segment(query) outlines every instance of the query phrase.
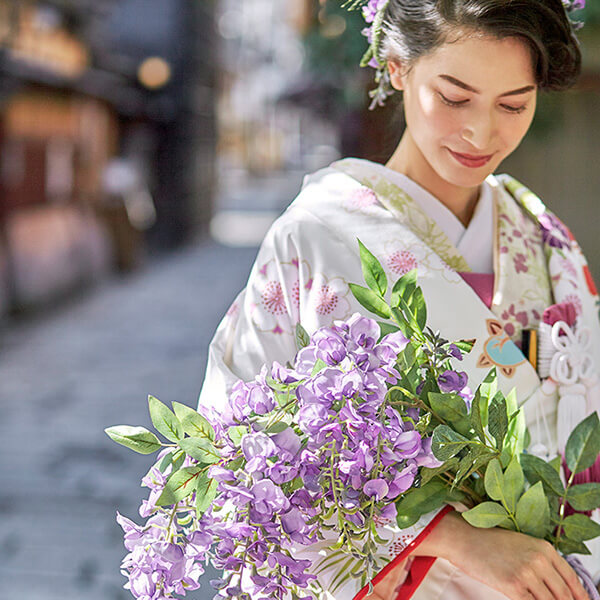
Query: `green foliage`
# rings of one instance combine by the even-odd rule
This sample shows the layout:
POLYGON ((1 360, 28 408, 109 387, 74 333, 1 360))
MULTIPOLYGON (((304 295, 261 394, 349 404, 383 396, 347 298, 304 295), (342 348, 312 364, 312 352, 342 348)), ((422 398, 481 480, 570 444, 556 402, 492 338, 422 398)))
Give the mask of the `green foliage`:
POLYGON ((379 262, 371 252, 358 240, 361 261, 361 265, 364 279, 370 289, 382 298, 386 295, 388 282, 387 281, 387 277, 384 270, 379 262))
POLYGON ((149 396, 148 401, 151 420, 156 430, 172 442, 176 442, 181 439, 184 435, 183 427, 179 420, 169 408, 153 396, 149 396))
POLYGON ((198 467, 186 467, 175 472, 169 477, 163 490, 156 503, 157 506, 168 506, 176 504, 194 492, 195 490, 198 478, 202 470, 198 467))
POLYGON ((594 412, 577 425, 569 437, 565 450, 565 458, 568 468, 575 474, 579 473, 592 466, 597 459, 600 453, 600 421, 596 412, 594 412))
POLYGON ((505 437, 508 431, 508 417, 506 400, 501 392, 497 392, 489 405, 489 419, 488 428, 491 434, 494 438, 496 442, 496 447, 500 452, 503 447, 505 437))
POLYGON ((489 528, 496 527, 509 522, 509 517, 505 508, 500 504, 496 502, 485 501, 471 509, 462 513, 462 517, 470 524, 476 527, 483 528, 489 528))
POLYGON ((520 531, 539 538, 544 538, 548 531, 550 523, 550 515, 548 502, 545 495, 542 483, 538 482, 532 486, 522 495, 517 504, 516 511, 516 520, 519 527, 520 531))
POLYGON ((592 539, 600 535, 600 525, 586 515, 580 514, 572 514, 564 519, 562 526, 567 537, 576 542, 581 542, 592 539))
POLYGON ((533 485, 539 481, 542 482, 545 492, 559 496, 564 496, 564 487, 559 475, 553 467, 542 459, 530 454, 525 453, 521 455, 521 463, 526 477, 529 483, 533 485))
POLYGON ((447 425, 439 425, 434 431, 432 438, 432 451, 435 457, 440 461, 446 461, 455 456, 469 443, 469 440, 447 425))
POLYGON ((600 507, 600 483, 584 483, 570 487, 567 494, 567 500, 572 507, 574 509, 578 511, 590 511, 600 507))
POLYGON ((197 516, 199 519, 211 505, 215 498, 217 493, 218 483, 216 480, 209 478, 206 472, 202 472, 198 476, 195 489, 196 495, 196 510, 197 516))
POLYGON ((162 446, 159 440, 153 433, 142 427, 123 426, 110 427, 105 429, 106 434, 115 442, 141 454, 149 454, 158 450, 162 446))
POLYGON ((172 403, 175 415, 179 420, 186 434, 193 437, 204 437, 212 441, 215 439, 215 433, 211 424, 195 410, 183 404, 176 402, 172 403))
POLYGON ((196 460, 204 464, 210 464, 218 462, 221 458, 219 452, 211 441, 204 437, 187 437, 178 441, 178 444, 185 453, 196 460))
POLYGON ((391 312, 387 303, 376 293, 369 289, 359 285, 350 283, 349 286, 352 293, 359 303, 370 312, 382 318, 390 318, 391 312))
POLYGON ((310 338, 309 334, 302 325, 298 322, 295 329, 295 338, 296 346, 298 351, 305 347, 309 344, 310 338))
POLYGON ((401 500, 396 503, 397 513, 397 522, 399 527, 406 528, 416 523, 421 516, 429 512, 439 509, 449 499, 449 492, 446 484, 436 479, 435 479, 419 488, 412 488, 401 500))

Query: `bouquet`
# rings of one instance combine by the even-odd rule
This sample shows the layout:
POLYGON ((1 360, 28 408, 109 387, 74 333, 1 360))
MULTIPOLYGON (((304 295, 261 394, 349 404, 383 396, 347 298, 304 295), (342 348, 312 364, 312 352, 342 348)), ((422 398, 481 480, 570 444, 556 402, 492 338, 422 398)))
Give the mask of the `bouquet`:
POLYGON ((600 535, 600 526, 585 514, 600 506, 600 483, 573 484, 574 476, 592 465, 600 452, 600 424, 596 412, 580 423, 570 435, 564 456, 570 477, 563 483, 560 456, 549 463, 526 451, 529 436, 514 391, 505 396, 498 389, 496 372, 492 369, 475 391, 469 390, 467 375, 455 367, 471 349, 475 341, 448 341, 428 327, 426 304, 414 270, 400 278, 389 291, 385 272, 375 257, 359 242, 363 274, 367 287, 351 284, 352 293, 364 308, 383 320, 379 321, 358 314, 309 335, 299 324, 296 333, 298 352, 293 364, 266 364, 253 381, 234 384, 225 409, 217 414, 207 410, 203 414, 175 401, 172 410, 152 396, 148 402, 153 425, 165 441, 143 427, 115 426, 105 431, 115 441, 142 454, 158 453, 157 460, 141 483, 151 490, 139 509, 146 523, 141 526, 118 514, 117 519, 124 531, 127 555, 121 564, 127 587, 137 599, 152 600, 175 598, 199 587, 199 578, 209 562, 224 575, 210 584, 216 589, 216 598, 317 600, 323 592, 316 575, 324 568, 336 568, 337 574, 327 585, 332 594, 350 577, 359 579, 363 588, 386 563, 374 550, 383 542, 376 524, 392 520, 403 529, 450 502, 463 504, 462 516, 475 527, 502 527, 549 540, 562 554, 589 553, 584 542, 600 535), (299 556, 298 549, 326 541, 327 556, 316 563, 299 556))

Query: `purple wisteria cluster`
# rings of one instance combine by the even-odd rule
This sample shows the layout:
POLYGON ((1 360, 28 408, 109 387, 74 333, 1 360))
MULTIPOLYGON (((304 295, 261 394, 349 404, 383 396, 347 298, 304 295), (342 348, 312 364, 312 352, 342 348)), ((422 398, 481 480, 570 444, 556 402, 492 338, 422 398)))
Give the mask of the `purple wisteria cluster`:
POLYGON ((236 382, 223 412, 208 415, 221 459, 205 464, 188 456, 182 469, 192 477, 204 473, 216 484, 213 502, 200 516, 195 513, 197 491, 171 506, 157 506, 171 475, 170 466, 163 472, 156 465, 142 482, 152 491, 140 509, 141 516, 149 518, 144 528, 120 516, 118 520, 125 532, 125 545, 130 552, 121 565, 129 580, 127 586, 135 597, 145 600, 163 600, 196 588, 206 560, 224 573, 221 579, 211 582, 217 591, 215 598, 281 599, 291 597, 301 600, 314 599, 311 561, 295 558, 295 549, 317 543, 333 514, 346 551, 360 555, 374 519, 395 519, 395 500, 414 484, 419 468, 440 466, 431 451, 431 438, 424 439, 414 427, 419 418, 418 410, 401 412, 388 401, 388 390, 401 378, 396 362, 408 343, 402 332, 391 333, 380 340, 380 327, 375 321, 356 314, 348 320, 318 330, 298 354, 292 368, 275 363, 250 382, 236 382))

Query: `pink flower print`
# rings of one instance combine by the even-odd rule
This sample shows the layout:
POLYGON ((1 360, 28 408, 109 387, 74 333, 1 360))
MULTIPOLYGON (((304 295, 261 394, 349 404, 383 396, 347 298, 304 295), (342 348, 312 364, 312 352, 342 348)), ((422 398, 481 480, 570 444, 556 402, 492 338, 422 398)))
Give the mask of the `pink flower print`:
POLYGON ((581 315, 583 310, 583 306, 581 298, 576 294, 569 294, 564 297, 563 302, 571 302, 575 309, 577 316, 581 315))
POLYGON ((232 304, 227 311, 226 315, 227 317, 232 318, 236 316, 239 312, 239 305, 237 301, 233 303, 232 304))
POLYGON ((516 313, 515 317, 518 322, 525 328, 527 327, 529 320, 528 316, 526 311, 521 311, 517 313, 516 313))
POLYGON ((515 269, 517 273, 523 272, 524 273, 530 270, 526 264, 527 258, 523 253, 517 253, 514 258, 514 263, 515 269))
POLYGON ((512 337, 513 336, 515 332, 515 328, 513 324, 511 323, 505 323, 504 326, 504 330, 506 334, 510 337, 512 337))
POLYGON ((262 301, 263 305, 267 311, 274 315, 280 315, 285 314, 286 310, 285 300, 281 284, 277 281, 268 281, 262 293, 262 301))
POLYGON ((571 277, 575 279, 577 276, 577 271, 574 265, 567 257, 561 259, 561 268, 571 277))
POLYGON ((512 233, 514 237, 519 238, 523 237, 523 235, 518 229, 514 229, 512 233))
POLYGON ((367 187, 362 186, 356 189, 351 192, 346 200, 345 205, 348 210, 361 210, 379 204, 375 192, 367 187))
POLYGON ((293 302, 295 307, 299 310, 300 306, 300 284, 299 280, 296 280, 292 286, 291 295, 292 302, 293 302))
POLYGON ((506 246, 501 246, 499 250, 501 254, 507 254, 509 252, 509 248, 506 246))
POLYGON ((389 269, 394 273, 398 275, 403 275, 419 266, 415 257, 411 252, 403 250, 395 251, 395 252, 388 256, 387 261, 389 269))
POLYGON ((407 534, 400 534, 396 540, 389 546, 389 554, 391 557, 395 557, 399 554, 411 543, 414 537, 407 534))
POLYGON ((329 315, 334 311, 338 303, 338 295, 332 290, 330 286, 325 284, 321 288, 318 293, 316 311, 320 315, 329 315))

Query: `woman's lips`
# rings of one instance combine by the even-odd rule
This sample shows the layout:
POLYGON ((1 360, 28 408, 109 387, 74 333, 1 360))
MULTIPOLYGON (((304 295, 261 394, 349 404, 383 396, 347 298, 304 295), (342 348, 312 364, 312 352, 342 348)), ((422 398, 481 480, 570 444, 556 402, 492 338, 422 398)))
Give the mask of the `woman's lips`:
POLYGON ((465 154, 458 153, 448 148, 451 155, 460 163, 465 166, 472 168, 478 168, 484 166, 492 158, 493 154, 480 156, 465 154))

